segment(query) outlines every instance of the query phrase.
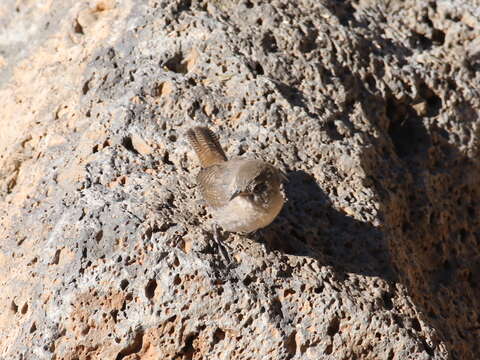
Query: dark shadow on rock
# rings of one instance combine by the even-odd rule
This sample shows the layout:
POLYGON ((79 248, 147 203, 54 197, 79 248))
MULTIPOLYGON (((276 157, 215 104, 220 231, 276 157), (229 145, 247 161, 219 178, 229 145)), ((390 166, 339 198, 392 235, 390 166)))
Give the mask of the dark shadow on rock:
POLYGON ((479 285, 480 275, 480 224, 478 215, 480 211, 480 167, 449 142, 449 133, 435 124, 426 127, 421 117, 411 116, 403 123, 390 125, 390 136, 398 159, 394 168, 387 169, 372 165, 370 159, 364 158, 364 167, 371 178, 375 178, 374 187, 381 203, 381 212, 385 214, 386 224, 393 265, 397 269, 399 281, 406 287, 424 322, 437 330, 437 344, 425 346, 428 354, 433 355, 438 342, 444 341, 452 359, 472 358, 480 352, 478 337, 480 333, 480 289, 479 285))
MULTIPOLYGON (((452 359, 473 358, 480 352, 480 240, 480 164, 471 155, 467 156, 451 143, 459 143, 458 134, 436 124, 435 119, 444 111, 441 97, 418 75, 412 75, 416 88, 415 99, 405 95, 401 100, 386 88, 382 96, 372 77, 363 78, 332 58, 332 66, 342 74, 340 81, 350 90, 343 109, 323 121, 323 128, 334 142, 343 136, 336 131, 334 121, 340 121, 353 132, 358 131, 351 121, 352 104, 359 103, 367 122, 381 133, 377 138, 366 134, 369 144, 360 155, 362 168, 366 174, 365 184, 372 189, 380 205, 379 212, 380 227, 357 220, 335 209, 310 174, 299 171, 291 173, 286 188, 289 200, 278 219, 263 231, 268 248, 290 254, 315 258, 322 265, 330 265, 338 273, 355 273, 401 283, 407 290, 423 323, 436 330, 431 345, 421 335, 421 321, 413 319, 413 330, 417 331, 427 353, 431 356, 438 355, 440 342, 444 343, 452 359)), ((455 123, 466 127, 463 143, 466 148, 473 148, 467 144, 480 133, 473 125, 479 121, 475 106, 465 101, 457 104, 455 123)), ((279 89, 291 103, 307 109, 308 100, 293 86, 283 84, 279 89)), ((400 64, 407 63, 410 50, 392 43, 384 43, 383 53, 396 55, 400 64)), ((360 59, 376 49, 368 46, 358 49, 360 59)))
POLYGON ((267 249, 280 251, 287 254, 312 257, 317 260, 321 266, 332 266, 337 274, 354 273, 370 276, 377 276, 388 281, 395 280, 395 274, 391 266, 390 254, 387 243, 381 231, 370 224, 355 219, 340 211, 334 209, 328 198, 315 181, 314 177, 303 171, 296 171, 289 174, 286 189, 288 201, 281 213, 274 223, 262 231, 266 243, 267 249))
MULTIPOLYGON (((438 344, 443 341, 452 359, 473 358, 480 352, 478 337, 480 333, 480 285, 480 239, 480 164, 467 156, 450 142, 452 134, 432 120, 441 112, 442 102, 432 89, 419 79, 418 86, 419 99, 405 99, 401 101, 387 94, 386 98, 370 95, 362 85, 361 79, 356 78, 360 100, 366 117, 371 124, 388 124, 383 137, 371 140, 373 147, 361 154, 362 167, 380 204, 379 212, 383 217, 382 235, 390 252, 391 267, 395 270, 397 281, 404 285, 419 312, 419 318, 436 331, 433 345, 423 341, 426 352, 432 356, 436 353, 438 344), (415 102, 422 101, 421 116, 415 102), (383 107, 383 111, 376 111, 383 107)), ((470 104, 461 103, 456 111, 457 123, 463 126, 479 121, 470 104)))

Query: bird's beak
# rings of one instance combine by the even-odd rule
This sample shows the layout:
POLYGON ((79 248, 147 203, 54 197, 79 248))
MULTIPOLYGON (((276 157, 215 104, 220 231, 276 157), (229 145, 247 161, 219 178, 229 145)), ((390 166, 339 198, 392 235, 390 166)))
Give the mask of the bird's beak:
POLYGON ((287 174, 280 170, 279 171, 281 180, 286 181, 284 182, 288 182, 288 179, 287 174))
POLYGON ((244 193, 240 190, 236 190, 231 196, 229 200, 230 201, 237 197, 238 196, 243 194, 244 193))

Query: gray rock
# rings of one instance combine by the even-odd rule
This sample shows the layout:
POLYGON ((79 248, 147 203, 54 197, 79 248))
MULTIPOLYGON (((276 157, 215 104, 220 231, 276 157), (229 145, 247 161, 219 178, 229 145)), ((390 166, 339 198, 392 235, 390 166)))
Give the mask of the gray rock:
POLYGON ((36 2, 4 0, 0 6, 0 130, 0 305, 0 358, 10 359, 476 359, 480 351, 479 149, 480 107, 479 6, 461 1, 334 2, 157 0, 143 1, 36 2), (217 131, 228 156, 257 156, 285 170, 290 180, 285 186, 289 201, 276 221, 257 235, 222 234, 233 261, 228 265, 212 241, 209 219, 194 184, 198 165, 183 136, 188 127, 204 124, 217 131))

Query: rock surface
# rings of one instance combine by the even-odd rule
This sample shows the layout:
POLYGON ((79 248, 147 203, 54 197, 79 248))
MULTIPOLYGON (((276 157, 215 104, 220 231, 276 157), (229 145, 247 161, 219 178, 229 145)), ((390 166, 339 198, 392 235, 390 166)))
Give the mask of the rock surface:
POLYGON ((477 359, 480 352, 480 118, 480 4, 476 1, 299 1, 103 0, 97 1, 3 0, 0 5, 0 176, 0 359, 477 359), (286 170, 289 180, 285 187, 289 200, 278 219, 257 236, 223 235, 233 261, 228 265, 212 242, 208 216, 195 188, 196 160, 182 135, 189 127, 204 123, 216 131, 229 156, 258 156, 286 170))

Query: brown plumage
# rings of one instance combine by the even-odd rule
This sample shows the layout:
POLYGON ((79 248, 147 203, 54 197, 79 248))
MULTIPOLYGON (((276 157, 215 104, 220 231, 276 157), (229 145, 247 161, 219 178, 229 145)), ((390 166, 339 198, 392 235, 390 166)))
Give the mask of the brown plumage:
POLYGON ((188 130, 186 134, 189 141, 198 156, 202 168, 206 168, 212 165, 218 164, 227 161, 227 158, 215 134, 209 129, 205 127, 195 127, 188 130))
POLYGON ((239 158, 228 160, 215 135, 212 131, 204 127, 196 127, 189 130, 186 135, 198 157, 202 168, 196 178, 202 195, 207 203, 216 222, 227 231, 242 232, 250 232, 266 226, 272 222, 282 208, 284 200, 280 187, 284 174, 271 165, 260 160, 239 158))

